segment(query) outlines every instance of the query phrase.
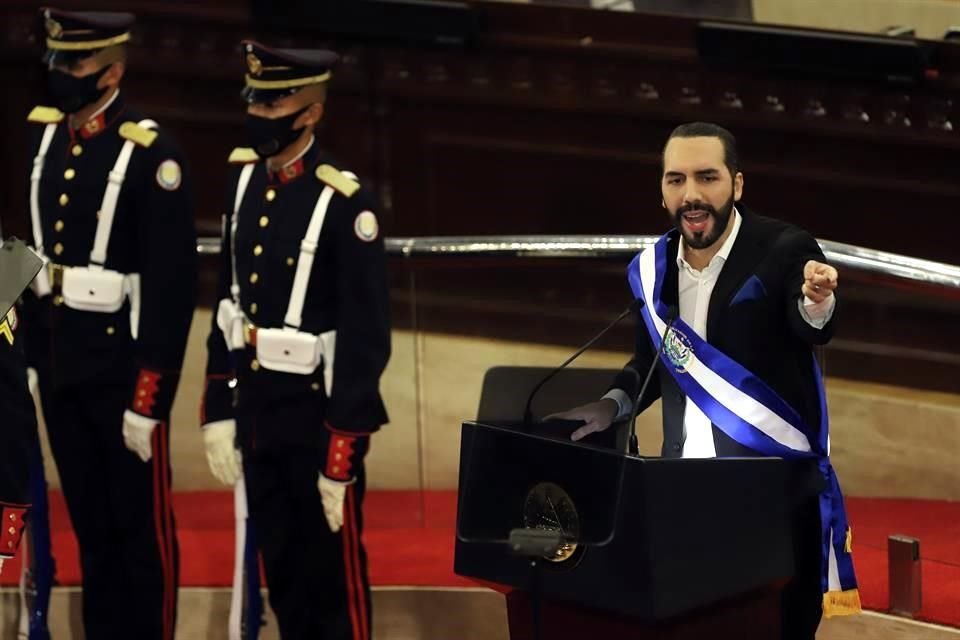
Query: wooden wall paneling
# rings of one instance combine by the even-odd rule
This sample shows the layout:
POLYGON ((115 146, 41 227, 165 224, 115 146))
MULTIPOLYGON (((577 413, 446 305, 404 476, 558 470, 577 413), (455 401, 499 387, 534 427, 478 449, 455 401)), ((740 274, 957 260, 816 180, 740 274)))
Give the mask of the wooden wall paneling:
POLYGON ((26 122, 26 116, 35 104, 34 98, 40 85, 40 75, 16 65, 0 64, 0 72, 17 90, 5 92, 2 110, 5 139, 0 145, 0 174, 7 177, 0 183, 0 217, 2 217, 4 233, 25 237, 28 232, 29 210, 27 200, 29 185, 29 171, 34 151, 29 148, 30 132, 26 122))
MULTIPOLYGON (((885 119, 885 103, 865 111, 866 92, 856 88, 818 91, 809 87, 779 92, 767 86, 761 96, 749 90, 740 93, 730 77, 704 78, 688 72, 671 79, 649 72, 645 81, 636 83, 637 74, 610 64, 593 64, 588 75, 569 72, 574 67, 562 59, 545 70, 528 57, 496 58, 479 63, 466 55, 450 56, 442 70, 428 64, 435 77, 448 81, 447 92, 437 99, 437 86, 430 86, 428 95, 417 93, 420 64, 412 52, 388 64, 384 87, 393 93, 395 127, 392 147, 419 157, 430 147, 449 146, 450 130, 466 129, 489 146, 503 145, 500 159, 489 149, 477 150, 472 161, 483 168, 520 161, 509 158, 523 139, 511 135, 510 125, 519 122, 525 134, 545 147, 546 156, 553 149, 563 156, 570 145, 548 145, 571 138, 566 109, 586 106, 571 119, 592 127, 587 147, 600 145, 604 125, 612 119, 604 110, 625 112, 637 119, 662 121, 662 132, 684 119, 717 119, 732 127, 746 142, 748 168, 753 161, 762 171, 764 156, 771 158, 769 171, 806 182, 837 183, 882 192, 884 196, 846 191, 869 222, 855 219, 849 212, 813 229, 822 236, 869 245, 878 212, 863 204, 873 199, 889 203, 888 192, 899 191, 914 209, 918 203, 911 192, 935 198, 956 198, 957 190, 950 174, 958 142, 942 134, 949 133, 953 108, 948 100, 930 96, 903 107, 913 113, 911 122, 924 123, 918 132, 891 122, 876 130, 858 132, 847 125, 866 126, 862 118, 885 119), (415 136, 417 117, 423 118, 426 134, 415 136), (902 148, 907 137, 916 139, 914 149, 902 148), (821 126, 820 136, 810 136, 810 126, 821 126), (400 104, 407 105, 413 114, 405 118, 400 104), (475 79, 465 90, 463 77, 475 79), (632 86, 624 85, 623 77, 633 78, 632 86), (517 92, 527 94, 515 105, 517 92), (916 105, 934 105, 925 111, 916 105)), ((415 175, 420 168, 397 161, 394 166, 408 168, 412 176, 397 179, 398 190, 416 180, 428 181, 417 190, 435 193, 434 167, 457 173, 455 192, 484 191, 479 184, 466 185, 478 172, 457 170, 472 158, 465 152, 458 162, 447 162, 447 157, 428 153, 427 175, 415 175)), ((766 211, 802 222, 828 198, 805 198, 806 189, 795 189, 782 212, 784 197, 760 199, 766 211)), ((417 229, 437 229, 436 210, 449 211, 445 203, 416 208, 417 215, 429 217, 417 229)), ((880 248, 923 255, 925 248, 901 243, 902 235, 892 234, 880 248)), ((943 249, 926 247, 928 257, 944 259, 943 249)), ((533 176, 530 192, 549 190, 551 182, 538 185, 533 176)), ((545 215, 544 209, 525 208, 531 218, 545 215)), ((531 219, 526 228, 542 229, 541 220, 531 219)), ((790 184, 769 188, 791 194, 790 184)), ((612 130, 629 119, 613 119, 612 130)), ((457 223, 448 232, 465 232, 457 223)), ((520 215, 512 215, 511 222, 522 224, 520 215)), ((878 211, 885 218, 896 218, 896 214, 878 211)), ((458 222, 472 217, 459 215, 458 222)))
POLYGON ((199 20, 226 23, 245 23, 249 18, 249 2, 245 0, 192 0, 188 3, 183 2, 173 3, 156 0, 60 0, 54 5, 38 0, 4 0, 5 9, 11 13, 35 15, 41 7, 53 6, 66 10, 82 11, 87 10, 132 12, 139 17, 152 18, 168 17, 184 23, 199 20))
MULTIPOLYGON (((820 222, 815 214, 830 189, 809 189, 808 184, 843 183, 848 200, 927 206, 927 200, 910 198, 914 191, 953 202, 956 194, 949 168, 960 145, 951 130, 955 106, 932 88, 908 97, 879 95, 876 89, 792 81, 786 84, 752 74, 720 73, 699 66, 692 48, 694 21, 665 16, 624 16, 542 7, 512 7, 484 4, 480 8, 485 29, 476 48, 439 50, 372 43, 339 43, 348 52, 337 80, 324 142, 383 191, 386 229, 390 232, 470 232, 469 220, 481 221, 480 232, 489 229, 489 216, 450 215, 450 205, 463 206, 463 194, 490 193, 490 167, 522 165, 530 178, 523 186, 531 205, 510 213, 502 229, 577 231, 583 215, 555 215, 551 190, 579 167, 602 174, 590 190, 616 201, 598 209, 609 214, 614 224, 590 230, 619 230, 632 223, 637 201, 632 171, 611 168, 607 154, 623 154, 625 167, 633 164, 629 154, 658 152, 663 136, 678 121, 714 118, 732 127, 744 142, 746 167, 781 175, 776 184, 748 191, 763 210, 813 225, 818 235, 870 245, 871 227, 847 213, 820 222), (479 137, 489 148, 456 149, 456 142, 479 137), (795 198, 772 197, 777 191, 792 192, 787 178, 800 181, 795 198), (604 144, 609 135, 618 138, 613 151, 604 144), (541 167, 542 180, 529 167, 541 167), (883 193, 858 193, 856 187, 883 193)), ((228 120, 236 115, 231 86, 237 79, 237 40, 255 28, 245 23, 246 4, 234 3, 219 9, 204 2, 183 15, 144 1, 132 8, 144 14, 132 62, 131 97, 135 100, 152 88, 162 92, 143 101, 185 134, 187 150, 207 168, 228 143, 215 148, 196 132, 201 122, 224 118, 222 141, 241 137, 228 120)), ((216 220, 222 187, 212 178, 199 198, 204 229, 216 220)), ((881 247, 942 258, 943 249, 884 242, 881 247)), ((304 42, 303 33, 273 38, 278 43, 304 42)), ((655 186, 647 192, 657 202, 655 186)))
POLYGON ((654 232, 663 230, 668 220, 660 207, 659 182, 659 148, 666 128, 628 118, 583 118, 553 115, 548 121, 537 111, 479 109, 465 105, 436 108, 396 107, 390 124, 395 156, 395 197, 398 210, 418 213, 416 227, 404 225, 405 233, 449 234, 620 233, 654 232))

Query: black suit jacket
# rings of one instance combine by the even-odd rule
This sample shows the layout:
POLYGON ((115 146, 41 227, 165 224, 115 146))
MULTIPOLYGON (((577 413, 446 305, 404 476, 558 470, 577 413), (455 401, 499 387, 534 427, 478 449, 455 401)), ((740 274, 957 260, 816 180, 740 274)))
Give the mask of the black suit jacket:
MULTIPOLYGON (((708 311, 706 340, 763 380, 792 406, 812 428, 819 429, 820 413, 814 370, 812 366, 813 346, 827 343, 832 336, 839 305, 835 308, 830 321, 819 331, 806 322, 799 311, 798 302, 802 298, 803 268, 808 260, 826 261, 817 241, 808 233, 781 221, 757 215, 738 204, 742 220, 741 228, 712 293, 708 311)), ((640 411, 660 397, 663 401, 663 457, 680 457, 684 439, 683 424, 686 398, 666 368, 661 365, 640 402, 640 411)), ((654 350, 643 320, 637 317, 635 354, 611 387, 624 390, 632 399, 638 394, 637 378, 643 380, 654 356, 654 350)), ((664 304, 678 306, 679 273, 676 259, 679 247, 679 235, 675 233, 668 243, 667 275, 662 292, 664 304)), ((717 456, 755 456, 760 454, 734 441, 713 425, 717 456)))

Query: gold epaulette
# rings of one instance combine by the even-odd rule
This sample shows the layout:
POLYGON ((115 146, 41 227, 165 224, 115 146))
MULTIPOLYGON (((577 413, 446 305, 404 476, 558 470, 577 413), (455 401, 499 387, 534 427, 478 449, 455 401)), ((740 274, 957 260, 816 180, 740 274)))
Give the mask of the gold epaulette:
POLYGON ((323 164, 318 167, 316 171, 316 177, 321 181, 332 187, 346 197, 350 197, 356 193, 360 188, 359 183, 348 177, 331 165, 327 164, 323 164))
POLYGON ((120 126, 119 133, 123 138, 130 140, 143 147, 148 147, 152 145, 158 135, 156 131, 148 129, 130 121, 124 123, 120 126))
POLYGON ((234 164, 248 164, 253 162, 257 162, 260 158, 253 148, 246 147, 238 147, 233 149, 227 161, 234 164))
POLYGON ((37 106, 32 109, 28 116, 28 122, 47 124, 53 124, 61 122, 64 117, 64 113, 53 107, 41 106, 37 106))

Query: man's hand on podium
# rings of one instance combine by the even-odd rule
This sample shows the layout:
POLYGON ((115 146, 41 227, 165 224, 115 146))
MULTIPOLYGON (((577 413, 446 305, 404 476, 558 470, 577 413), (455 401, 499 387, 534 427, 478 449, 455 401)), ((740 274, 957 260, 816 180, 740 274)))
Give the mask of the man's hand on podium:
POLYGON ((592 433, 605 430, 612 424, 618 413, 619 407, 616 401, 610 398, 605 398, 598 401, 579 406, 564 412, 549 415, 544 418, 545 422, 553 419, 564 420, 578 420, 585 423, 571 434, 571 440, 577 441, 592 433))

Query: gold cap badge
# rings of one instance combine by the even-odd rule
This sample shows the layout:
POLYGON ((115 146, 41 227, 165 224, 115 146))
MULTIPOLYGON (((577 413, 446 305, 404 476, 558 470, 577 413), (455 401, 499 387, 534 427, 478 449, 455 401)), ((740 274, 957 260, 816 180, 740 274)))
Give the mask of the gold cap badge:
POLYGON ((262 71, 262 64, 258 57, 252 53, 248 53, 246 59, 250 73, 254 76, 259 76, 262 71))
POLYGON ((45 21, 45 26, 48 36, 55 39, 60 37, 63 33, 63 29, 60 23, 53 19, 48 17, 45 21))

